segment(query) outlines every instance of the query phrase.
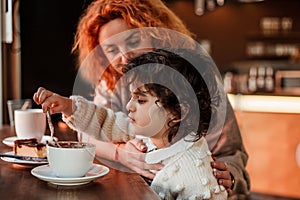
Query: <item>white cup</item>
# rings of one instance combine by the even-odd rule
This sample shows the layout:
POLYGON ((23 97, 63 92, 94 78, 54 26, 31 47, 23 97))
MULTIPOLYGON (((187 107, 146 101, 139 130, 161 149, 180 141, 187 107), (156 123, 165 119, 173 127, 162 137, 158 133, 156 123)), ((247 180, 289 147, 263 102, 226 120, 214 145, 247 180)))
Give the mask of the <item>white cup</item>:
POLYGON ((70 178, 83 177, 89 170, 92 166, 95 155, 95 146, 94 144, 72 141, 60 141, 58 143, 60 147, 50 146, 52 145, 47 145, 47 158, 51 169, 57 177, 66 178, 70 178))
POLYGON ((10 124, 12 126, 14 126, 14 111, 18 109, 20 109, 24 106, 26 106, 26 110, 27 109, 32 107, 32 100, 30 99, 15 99, 11 100, 7 100, 8 111, 10 124))
POLYGON ((15 119, 15 128, 16 134, 19 139, 24 139, 35 138, 39 141, 41 141, 46 129, 46 115, 47 114, 43 113, 42 109, 28 109, 24 110, 16 110, 14 111, 15 119))

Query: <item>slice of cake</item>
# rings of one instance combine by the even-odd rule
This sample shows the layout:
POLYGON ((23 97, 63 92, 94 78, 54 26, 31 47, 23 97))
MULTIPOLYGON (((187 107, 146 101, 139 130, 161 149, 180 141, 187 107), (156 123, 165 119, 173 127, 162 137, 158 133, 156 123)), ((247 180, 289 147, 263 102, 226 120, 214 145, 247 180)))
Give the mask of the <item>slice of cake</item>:
POLYGON ((39 143, 36 138, 33 138, 29 139, 18 139, 14 141, 14 154, 16 155, 23 156, 27 156, 43 158, 47 157, 46 149, 46 145, 42 143, 39 143))

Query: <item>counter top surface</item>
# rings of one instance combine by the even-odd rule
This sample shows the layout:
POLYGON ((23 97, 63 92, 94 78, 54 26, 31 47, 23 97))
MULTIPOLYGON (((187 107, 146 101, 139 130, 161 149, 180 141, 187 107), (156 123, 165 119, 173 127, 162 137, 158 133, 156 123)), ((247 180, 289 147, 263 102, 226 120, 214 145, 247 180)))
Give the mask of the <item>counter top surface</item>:
POLYGON ((239 111, 260 112, 281 113, 291 113, 300 114, 300 96, 291 96, 269 95, 257 95, 231 94, 227 94, 228 97, 231 104, 235 110, 239 111))
MULTIPOLYGON (((137 173, 128 173, 109 168, 110 169, 109 173, 85 185, 71 186, 54 185, 50 183, 40 180, 32 175, 31 174, 31 170, 37 166, 26 165, 22 165, 4 161, 0 158, 0 184, 1 182, 0 193, 1 199, 54 199, 65 200, 84 199, 89 200, 102 199, 119 200, 123 199, 138 200, 144 199, 153 200, 157 200, 161 199, 157 195, 137 173)), ((2 153, 12 151, 12 148, 5 145, 2 141, 7 137, 15 136, 14 128, 6 125, 0 128, 0 148, 2 153)), ((60 140, 76 140, 76 136, 73 132, 63 133, 56 133, 56 137, 60 140)), ((101 164, 100 162, 95 159, 95 163, 101 164)))

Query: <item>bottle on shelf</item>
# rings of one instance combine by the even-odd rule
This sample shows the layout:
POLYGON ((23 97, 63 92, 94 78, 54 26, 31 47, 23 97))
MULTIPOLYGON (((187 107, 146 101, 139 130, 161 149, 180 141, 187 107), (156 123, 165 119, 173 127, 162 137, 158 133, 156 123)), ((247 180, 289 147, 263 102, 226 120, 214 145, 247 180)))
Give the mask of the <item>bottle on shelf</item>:
POLYGON ((258 68, 257 77, 257 91, 260 92, 264 92, 265 90, 265 67, 260 67, 258 68))
POLYGON ((226 93, 231 93, 236 92, 236 88, 235 77, 233 73, 231 72, 226 72, 224 76, 224 80, 223 81, 224 85, 224 89, 226 93))
POLYGON ((249 71, 248 84, 248 90, 251 94, 252 93, 257 91, 257 80, 256 82, 257 76, 257 69, 255 67, 251 67, 249 71))
POLYGON ((265 88, 266 92, 273 92, 275 87, 274 86, 274 71, 272 67, 267 67, 266 70, 265 84, 265 88))

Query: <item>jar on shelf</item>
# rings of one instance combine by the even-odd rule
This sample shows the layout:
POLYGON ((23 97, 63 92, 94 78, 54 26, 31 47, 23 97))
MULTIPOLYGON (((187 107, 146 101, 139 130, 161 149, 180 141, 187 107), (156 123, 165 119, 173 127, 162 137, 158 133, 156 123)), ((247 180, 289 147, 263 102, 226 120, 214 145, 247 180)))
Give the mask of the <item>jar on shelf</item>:
POLYGON ((274 71, 272 67, 267 67, 266 70, 265 85, 265 91, 268 92, 273 92, 275 88, 274 73, 274 71))
POLYGON ((257 77, 257 91, 262 92, 266 91, 265 90, 265 67, 260 67, 258 68, 257 77))
POLYGON ((251 67, 249 71, 248 84, 248 90, 251 94, 252 93, 257 91, 257 80, 256 82, 257 76, 257 69, 255 67, 251 67))

